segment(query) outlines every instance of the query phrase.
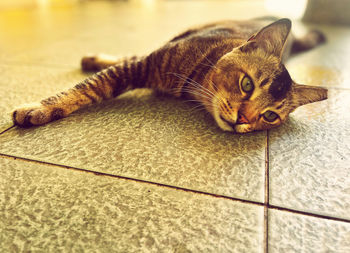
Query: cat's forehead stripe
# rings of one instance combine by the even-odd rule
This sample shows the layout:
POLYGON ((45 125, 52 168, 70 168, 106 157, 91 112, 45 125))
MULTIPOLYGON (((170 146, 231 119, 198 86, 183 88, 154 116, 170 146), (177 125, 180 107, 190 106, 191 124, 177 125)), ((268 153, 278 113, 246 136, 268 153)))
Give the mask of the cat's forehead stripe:
POLYGON ((269 78, 265 78, 265 79, 261 81, 259 87, 263 87, 264 86, 268 83, 270 79, 269 78))
POLYGON ((263 74, 261 70, 257 70, 256 77, 258 79, 260 79, 262 75, 263 74))
POLYGON ((286 68, 282 64, 282 71, 277 75, 276 75, 271 84, 268 91, 272 96, 274 98, 278 100, 279 100, 286 97, 286 95, 290 88, 292 84, 292 80, 286 68))
POLYGON ((283 100, 281 104, 276 107, 277 110, 278 108, 278 110, 282 108, 286 101, 287 100, 283 100))

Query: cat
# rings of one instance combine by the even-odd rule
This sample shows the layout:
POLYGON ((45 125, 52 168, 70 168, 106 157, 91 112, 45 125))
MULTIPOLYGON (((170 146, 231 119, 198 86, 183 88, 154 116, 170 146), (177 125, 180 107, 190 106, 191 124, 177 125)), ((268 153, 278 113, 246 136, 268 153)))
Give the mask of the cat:
POLYGON ((197 101, 211 114, 220 128, 225 131, 232 131, 238 133, 245 133, 257 130, 266 130, 280 125, 287 119, 288 115, 298 107, 305 104, 327 99, 327 89, 318 87, 297 84, 291 78, 283 63, 289 55, 308 50, 324 42, 325 38, 321 32, 311 31, 302 38, 297 39, 290 34, 291 24, 290 19, 278 19, 273 22, 268 18, 259 18, 243 21, 223 21, 192 28, 176 36, 159 49, 146 56, 118 59, 101 55, 83 57, 81 63, 83 71, 100 71, 68 90, 43 100, 39 103, 15 110, 12 115, 14 124, 24 128, 44 124, 67 116, 82 107, 115 97, 129 90, 139 88, 149 88, 178 97, 183 97, 197 101))

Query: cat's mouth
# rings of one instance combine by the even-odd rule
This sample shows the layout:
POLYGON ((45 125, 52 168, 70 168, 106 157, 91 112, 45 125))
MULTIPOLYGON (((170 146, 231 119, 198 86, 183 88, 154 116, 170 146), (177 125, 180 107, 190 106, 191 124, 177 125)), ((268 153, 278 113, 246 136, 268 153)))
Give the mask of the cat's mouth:
POLYGON ((230 126, 233 130, 235 128, 233 127, 237 124, 235 123, 227 120, 221 115, 220 115, 220 119, 230 126))

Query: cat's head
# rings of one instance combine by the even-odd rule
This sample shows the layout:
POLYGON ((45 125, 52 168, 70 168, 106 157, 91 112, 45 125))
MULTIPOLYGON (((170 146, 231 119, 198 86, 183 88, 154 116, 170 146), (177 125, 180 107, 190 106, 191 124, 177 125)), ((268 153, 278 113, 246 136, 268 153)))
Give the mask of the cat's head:
POLYGON ((230 52, 222 57, 217 63, 210 76, 211 84, 211 90, 215 95, 211 100, 208 110, 211 112, 220 128, 227 131, 234 131, 240 133, 269 129, 278 126, 285 121, 290 113, 300 106, 305 104, 327 99, 327 89, 316 87, 296 84, 291 78, 287 70, 282 62, 282 57, 285 46, 291 27, 291 22, 287 19, 281 19, 263 28, 242 45, 234 49, 230 52))

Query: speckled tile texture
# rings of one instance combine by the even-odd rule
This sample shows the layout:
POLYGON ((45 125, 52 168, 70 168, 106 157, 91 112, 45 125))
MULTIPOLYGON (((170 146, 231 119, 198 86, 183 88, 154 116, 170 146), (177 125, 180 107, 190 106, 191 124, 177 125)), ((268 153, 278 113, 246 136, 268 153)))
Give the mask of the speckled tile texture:
POLYGON ((270 203, 272 204, 320 214, 350 219, 350 116, 349 112, 350 90, 330 90, 329 99, 321 103, 307 105, 296 110, 289 122, 279 129, 270 131, 270 203))
POLYGON ((328 252, 345 253, 350 252, 350 223, 345 223, 331 220, 327 220, 280 211, 274 210, 270 210, 269 219, 269 243, 268 248, 270 253, 291 252, 328 252))
POLYGON ((46 1, 17 0, 13 1, 0 1, 0 152, 0 252, 263 252, 350 252, 350 102, 350 27, 316 25, 292 21, 298 36, 311 29, 320 29, 327 35, 327 43, 311 51, 292 58, 286 64, 294 82, 329 88, 329 100, 298 108, 283 126, 273 130, 242 135, 222 132, 208 114, 188 101, 158 95, 148 90, 134 90, 111 101, 73 113, 70 117, 39 127, 28 129, 12 128, 10 112, 23 104, 34 102, 71 87, 89 75, 81 72, 79 64, 82 56, 92 53, 103 53, 125 56, 147 54, 190 26, 225 19, 247 19, 253 17, 270 15, 263 0, 245 1, 208 0, 194 1, 76 1, 70 0, 46 1))
POLYGON ((256 133, 247 135, 233 135, 229 133, 223 133, 206 113, 193 111, 193 105, 186 104, 181 100, 168 97, 159 97, 146 90, 141 90, 127 94, 116 100, 78 112, 70 117, 46 126, 30 129, 13 129, 0 136, 0 140, 3 144, 0 148, 1 153, 23 157, 92 170, 106 173, 150 181, 218 194, 248 199, 263 202, 263 198, 265 162, 265 132, 256 133))
POLYGON ((172 189, 105 176, 98 176, 90 173, 0 157, 0 252, 35 252, 43 250, 47 252, 208 252, 262 252, 263 208, 254 205, 238 203, 230 200, 172 189))

